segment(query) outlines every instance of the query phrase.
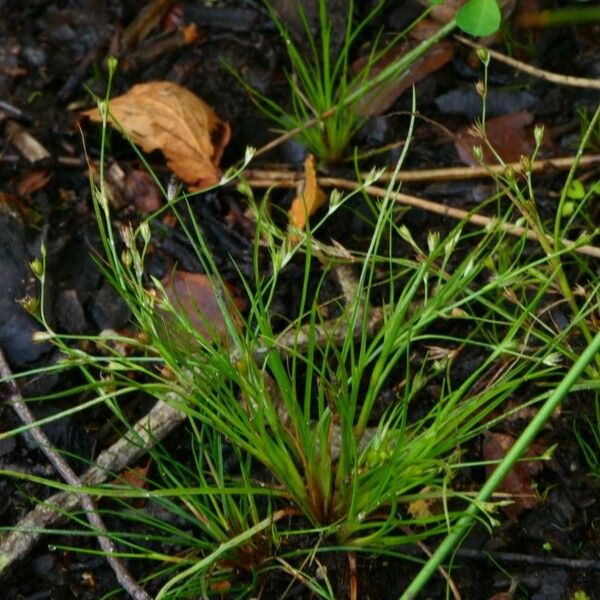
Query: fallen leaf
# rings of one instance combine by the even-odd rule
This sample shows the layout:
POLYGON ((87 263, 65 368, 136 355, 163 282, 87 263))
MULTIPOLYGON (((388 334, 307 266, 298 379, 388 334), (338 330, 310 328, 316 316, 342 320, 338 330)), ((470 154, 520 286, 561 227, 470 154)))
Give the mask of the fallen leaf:
POLYGON ((410 502, 407 509, 410 515, 417 520, 423 520, 435 515, 437 515, 441 513, 443 509, 439 498, 426 496, 434 490, 430 486, 426 486, 419 492, 425 496, 425 497, 410 502))
POLYGON ((54 174, 46 169, 37 169, 28 171, 20 178, 16 186, 17 192, 19 195, 24 196, 31 194, 44 188, 54 174))
MULTIPOLYGON (((429 50, 426 54, 412 64, 404 77, 394 78, 377 87, 358 102, 357 109, 362 116, 368 117, 380 115, 390 108, 397 98, 416 83, 422 80, 430 74, 440 69, 454 57, 454 45, 448 41, 442 41, 429 50)), ((383 69, 408 52, 417 43, 409 42, 404 42, 393 47, 376 63, 369 69, 369 79, 375 78, 383 69)), ((368 58, 362 57, 354 63, 353 70, 358 72, 366 66, 368 58)))
POLYGON ((309 155, 304 162, 305 174, 302 190, 293 201, 288 213, 290 225, 296 228, 301 229, 305 227, 309 217, 315 213, 326 201, 326 195, 318 185, 317 180, 315 163, 315 159, 313 155, 309 155))
POLYGON ((225 594, 231 589, 232 585, 229 580, 224 580, 212 583, 211 584, 211 591, 221 594, 225 594))
POLYGON ((513 600, 517 586, 517 580, 513 579, 512 578, 509 590, 503 592, 499 592, 490 597, 488 600, 513 600))
MULTIPOLYGON (((537 506, 538 500, 534 490, 533 477, 541 472, 543 465, 539 460, 519 460, 500 485, 498 491, 512 495, 513 503, 502 508, 509 517, 517 517, 523 510, 537 506)), ((515 442, 515 437, 505 434, 489 432, 484 435, 482 450, 483 459, 487 461, 498 461, 503 459, 515 442)), ((544 451, 534 444, 529 448, 524 457, 530 456, 540 456, 544 451)), ((486 471, 488 479, 495 469, 496 465, 488 465, 486 471)))
POLYGON ((152 2, 148 2, 139 12, 135 18, 122 34, 122 47, 127 51, 139 44, 139 42, 144 40, 148 35, 161 21, 173 3, 173 0, 155 0, 152 2))
MULTIPOLYGON (((133 487, 142 490, 147 488, 148 482, 147 475, 153 460, 149 459, 145 465, 129 468, 122 472, 113 482, 113 484, 133 487)), ((146 498, 138 498, 132 502, 133 506, 142 507, 146 504, 146 498)))
POLYGON ((439 23, 446 24, 455 17, 458 10, 465 4, 467 0, 445 0, 444 2, 436 3, 435 4, 429 0, 418 0, 419 3, 428 9, 430 9, 429 18, 430 18, 439 23))
POLYGON ((149 459, 145 465, 129 468, 122 472, 114 481, 115 484, 120 484, 127 485, 141 489, 145 489, 147 486, 147 475, 153 459, 149 459))
MULTIPOLYGON (((505 162, 518 162, 521 156, 530 155, 534 148, 533 136, 525 128, 533 122, 533 115, 528 112, 518 112, 500 116, 486 121, 486 134, 490 144, 505 162)), ((483 151, 483 161, 487 164, 498 164, 497 159, 480 137, 474 133, 470 126, 457 132, 455 139, 455 146, 462 161, 469 165, 475 166, 479 164, 473 155, 473 147, 480 146, 483 151)))
MULTIPOLYGON (((227 331, 226 323, 217 298, 217 293, 224 293, 225 304, 231 307, 230 313, 235 321, 236 309, 244 309, 244 304, 233 286, 228 285, 226 292, 218 292, 212 279, 205 274, 182 271, 176 271, 167 281, 163 282, 166 294, 174 308, 185 313, 196 330, 206 339, 213 340, 223 337, 227 331)), ((178 347, 184 342, 179 335, 180 331, 173 331, 173 317, 164 313, 165 315, 167 333, 175 336, 178 347)))
POLYGON ((143 214, 148 214, 157 211, 163 204, 162 196, 154 180, 147 171, 139 169, 134 169, 128 173, 125 182, 125 197, 129 202, 134 204, 139 212, 143 214))
MULTIPOLYGON (((140 145, 146 152, 161 150, 167 160, 167 165, 179 178, 194 189, 200 189, 218 182, 221 174, 218 165, 224 149, 230 139, 230 129, 228 124, 220 120, 212 108, 190 91, 183 87, 169 81, 156 81, 136 85, 123 95, 112 99, 110 103, 110 113, 136 144, 140 145)), ((97 122, 101 121, 99 110, 93 109, 81 113, 97 122)))

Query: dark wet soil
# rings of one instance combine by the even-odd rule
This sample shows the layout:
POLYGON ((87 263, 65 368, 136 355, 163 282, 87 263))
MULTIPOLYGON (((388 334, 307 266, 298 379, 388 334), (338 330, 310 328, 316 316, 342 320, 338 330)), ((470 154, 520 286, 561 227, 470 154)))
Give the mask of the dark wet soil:
MULTIPOLYGON (((59 357, 50 343, 31 343, 31 335, 42 328, 17 301, 38 292, 29 265, 45 242, 48 254, 47 315, 52 326, 63 333, 82 334, 126 327, 130 316, 125 305, 102 277, 94 256, 100 251, 76 110, 92 106, 88 90, 102 95, 106 84, 104 62, 111 53, 120 55, 120 68, 112 89, 115 97, 137 83, 158 79, 178 82, 204 98, 231 125, 233 137, 221 163, 226 166, 240 159, 247 145, 258 147, 276 135, 228 71, 225 62, 263 93, 285 99, 284 55, 281 41, 260 1, 176 2, 142 40, 127 41, 131 24, 146 3, 139 1, 94 0, 28 1, 0 0, 0 344, 15 372, 52 363, 59 357), (34 156, 25 156, 8 135, 11 121, 29 132, 47 152, 34 156), (178 28, 195 24, 200 35, 195 43, 184 45, 177 41, 178 28)), ((464 599, 500 599, 516 580, 515 597, 539 600, 571 599, 578 590, 600 599, 600 479, 593 478, 572 430, 575 424, 585 434, 589 426, 590 398, 573 394, 543 433, 543 447, 558 444, 554 457, 535 478, 541 501, 512 517, 504 515, 502 525, 491 533, 477 526, 454 559, 453 578, 464 599)), ((490 79, 489 117, 524 111, 545 124, 549 140, 543 155, 569 155, 575 150, 581 125, 577 110, 594 110, 598 93, 543 83, 495 63, 490 79)), ((117 585, 104 559, 57 548, 74 544, 68 536, 50 535, 0 585, 0 599, 100 598, 117 585)), ((520 31, 509 28, 497 48, 549 70, 592 78, 600 77, 600 28, 593 25, 520 31)), ((198 219, 224 279, 240 287, 239 274, 252 278, 252 222, 245 214, 244 199, 232 190, 219 190, 197 204, 198 219)), ((473 122, 480 108, 473 84, 480 76, 469 51, 456 43, 452 60, 417 84, 420 112, 454 132, 473 122)), ((357 564, 359 599, 396 599, 418 569, 413 561, 358 555, 357 564)), ((50 425, 46 431, 56 446, 89 459, 110 442, 102 425, 108 414, 99 408, 50 425)), ((152 204, 156 188, 143 176, 140 162, 117 134, 111 134, 108 153, 134 187, 114 209, 118 221, 139 220, 152 204)), ((452 140, 439 128, 420 121, 406 167, 411 170, 461 164, 452 140)), ((405 136, 410 99, 405 93, 384 113, 369 120, 356 138, 363 151, 390 144, 405 136)), ((149 274, 162 278, 177 264, 190 273, 202 270, 181 230, 166 230, 148 264, 149 274)), ((469 210, 493 189, 484 181, 422 183, 402 189, 469 210)), ((42 486, 0 477, 0 527, 10 527, 49 491, 42 486)), ((41 453, 24 437, 0 440, 0 467, 45 476, 53 474, 41 453)), ((325 235, 349 247, 361 248, 369 238, 369 228, 356 214, 361 206, 329 223, 325 235)), ((416 3, 408 0, 389 3, 361 40, 365 45, 380 26, 397 31, 417 12, 416 3)), ((285 273, 273 312, 283 318, 297 314, 297 286, 303 275, 304 264, 292 265, 285 273)), ((262 598, 310 598, 305 586, 278 572, 257 586, 262 598)), ((349 568, 346 554, 331 554, 322 558, 338 598, 349 597, 349 568)), ((31 377, 21 385, 24 395, 35 396, 67 388, 77 382, 52 376, 31 377)), ((550 170, 540 181, 540 215, 551 216, 563 175, 550 170)), ((291 140, 260 159, 300 168, 306 151, 291 140)), ((405 216, 405 225, 424 236, 432 222, 440 232, 453 226, 432 215, 415 209, 405 216)), ((84 138, 90 158, 99 158, 99 130, 87 124, 84 138)), ((299 27, 293 1, 273 2, 293 30, 299 27)), ((64 409, 73 399, 33 406, 39 418, 64 409)), ((8 406, 0 404, 0 432, 19 426, 8 406)), ((391 164, 398 157, 398 148, 374 156, 363 167, 391 164)), ((445 581, 434 577, 423 598, 446 598, 445 581)), ((149 162, 165 185, 170 178, 160 155, 151 155, 149 162)), ((335 34, 343 30, 344 2, 330 0, 336 15, 335 34)), ((464 487, 481 485, 486 473, 473 468, 464 487)), ((276 192, 272 201, 285 208, 292 200, 292 192, 276 192)), ((460 367, 468 373, 482 357, 464 355, 460 367)), ((402 549, 411 559, 422 559, 421 549, 402 549)), ((337 166, 330 172, 352 176, 352 168, 337 166)), ((570 3, 532 2, 532 8, 570 3)), ((481 454, 481 440, 470 451, 475 459, 481 454)), ((518 434, 526 423, 517 423, 509 434, 518 434)), ((372 2, 364 2, 358 10, 365 15, 372 2)), ((135 575, 143 576, 141 565, 132 565, 135 575)))

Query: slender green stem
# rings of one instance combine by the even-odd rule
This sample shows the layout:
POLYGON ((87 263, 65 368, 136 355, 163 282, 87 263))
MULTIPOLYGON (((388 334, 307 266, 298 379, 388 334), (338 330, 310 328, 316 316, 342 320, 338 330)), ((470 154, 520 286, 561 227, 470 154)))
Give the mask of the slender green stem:
POLYGON ((410 600, 414 599, 448 555, 462 540, 472 525, 483 504, 487 501, 511 470, 516 462, 528 448, 537 434, 569 391, 575 384, 587 366, 600 352, 600 331, 572 367, 553 393, 546 401, 482 488, 474 501, 467 509, 464 517, 459 520, 454 529, 445 539, 433 554, 401 596, 399 600, 410 600))
POLYGON ((582 156, 587 146, 589 140, 600 118, 600 102, 582 138, 576 155, 562 190, 557 209, 554 226, 554 246, 557 251, 562 247, 561 230, 561 223, 562 215, 567 196, 582 156))

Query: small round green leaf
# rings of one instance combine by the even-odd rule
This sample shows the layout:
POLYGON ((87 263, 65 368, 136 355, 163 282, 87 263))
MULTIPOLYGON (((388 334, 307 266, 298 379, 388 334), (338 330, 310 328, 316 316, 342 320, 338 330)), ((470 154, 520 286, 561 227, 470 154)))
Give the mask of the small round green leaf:
POLYGON ((458 12, 456 16, 456 20, 458 27, 470 35, 479 36, 485 36, 493 34, 499 29, 501 18, 501 13, 498 5, 497 0, 469 0, 458 12))
POLYGON ((585 195, 585 190, 584 186, 581 181, 577 180, 573 180, 570 185, 568 189, 566 194, 570 199, 579 200, 583 199, 585 195))
POLYGON ((572 215, 575 209, 575 205, 572 201, 568 201, 564 203, 562 207, 561 216, 566 217, 572 215))

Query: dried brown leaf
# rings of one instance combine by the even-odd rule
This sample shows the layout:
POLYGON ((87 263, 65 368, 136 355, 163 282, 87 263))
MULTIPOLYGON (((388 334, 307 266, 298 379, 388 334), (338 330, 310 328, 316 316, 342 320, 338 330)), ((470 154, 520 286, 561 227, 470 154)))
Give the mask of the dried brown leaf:
MULTIPOLYGON (((524 155, 530 155, 534 148, 533 135, 526 129, 533 121, 533 115, 528 112, 516 112, 493 118, 486 121, 486 135, 491 145, 504 162, 516 162, 524 155)), ((479 164, 473 155, 474 146, 480 146, 483 151, 483 161, 487 164, 498 164, 497 160, 482 138, 474 134, 474 130, 470 127, 465 127, 456 134, 455 141, 455 146, 462 161, 469 165, 475 166, 479 164)))
POLYGON ((147 171, 139 169, 134 169, 128 173, 125 182, 125 188, 124 193, 126 198, 130 203, 134 204, 139 212, 143 214, 149 214, 156 211, 162 206, 163 202, 161 194, 154 180, 147 171))
MULTIPOLYGON (((161 150, 166 158, 168 167, 183 181, 195 189, 200 189, 218 182, 221 174, 218 165, 224 149, 230 138, 230 129, 228 124, 220 120, 212 108, 190 91, 183 87, 169 81, 155 81, 136 85, 124 94, 110 100, 110 113, 136 144, 140 145, 146 152, 161 150)), ((93 109, 81 113, 95 121, 101 121, 99 110, 93 109)))
POLYGON ((34 193, 45 187, 52 177, 53 173, 45 169, 33 169, 25 172, 18 182, 16 188, 19 195, 24 196, 34 193))
POLYGON ((326 195, 318 185, 315 164, 315 159, 313 155, 309 155, 305 161, 305 177, 302 191, 293 201, 288 213, 290 225, 296 228, 301 229, 305 227, 309 217, 315 213, 326 201, 326 195))
MULTIPOLYGON (((422 80, 430 74, 440 69, 454 57, 454 45, 448 41, 442 41, 429 50, 424 56, 414 62, 404 77, 394 78, 377 87, 358 102, 357 109, 360 114, 366 117, 380 115, 390 108, 397 98, 404 92, 418 82, 422 80)), ((376 63, 369 69, 369 78, 372 79, 376 76, 387 66, 414 48, 416 44, 409 41, 394 46, 376 63)), ((352 69, 358 72, 367 65, 367 59, 363 57, 356 61, 352 69)))
MULTIPOLYGON (((510 494, 513 498, 513 503, 502 508, 509 517, 517 517, 523 510, 535 507, 538 502, 534 487, 533 477, 541 472, 543 465, 539 460, 521 460, 516 464, 503 481, 498 490, 510 494)), ((482 449, 483 458, 487 461, 501 461, 515 443, 515 438, 510 435, 492 432, 487 432, 484 437, 482 449)), ((535 444, 530 447, 525 456, 539 456, 544 451, 535 444)), ((488 478, 495 469, 497 465, 489 465, 486 469, 488 478)))
MULTIPOLYGON (((164 285, 166 293, 171 303, 176 310, 184 312, 198 332, 207 339, 214 339, 225 334, 227 329, 224 317, 217 298, 215 284, 211 278, 204 274, 181 271, 176 271, 164 285)), ((234 319, 236 318, 235 307, 243 308, 243 303, 236 295, 236 290, 229 285, 224 293, 226 304, 231 307, 231 313, 234 319)), ((173 336, 178 336, 176 331, 173 336)), ((178 339, 178 343, 184 341, 178 339)))

